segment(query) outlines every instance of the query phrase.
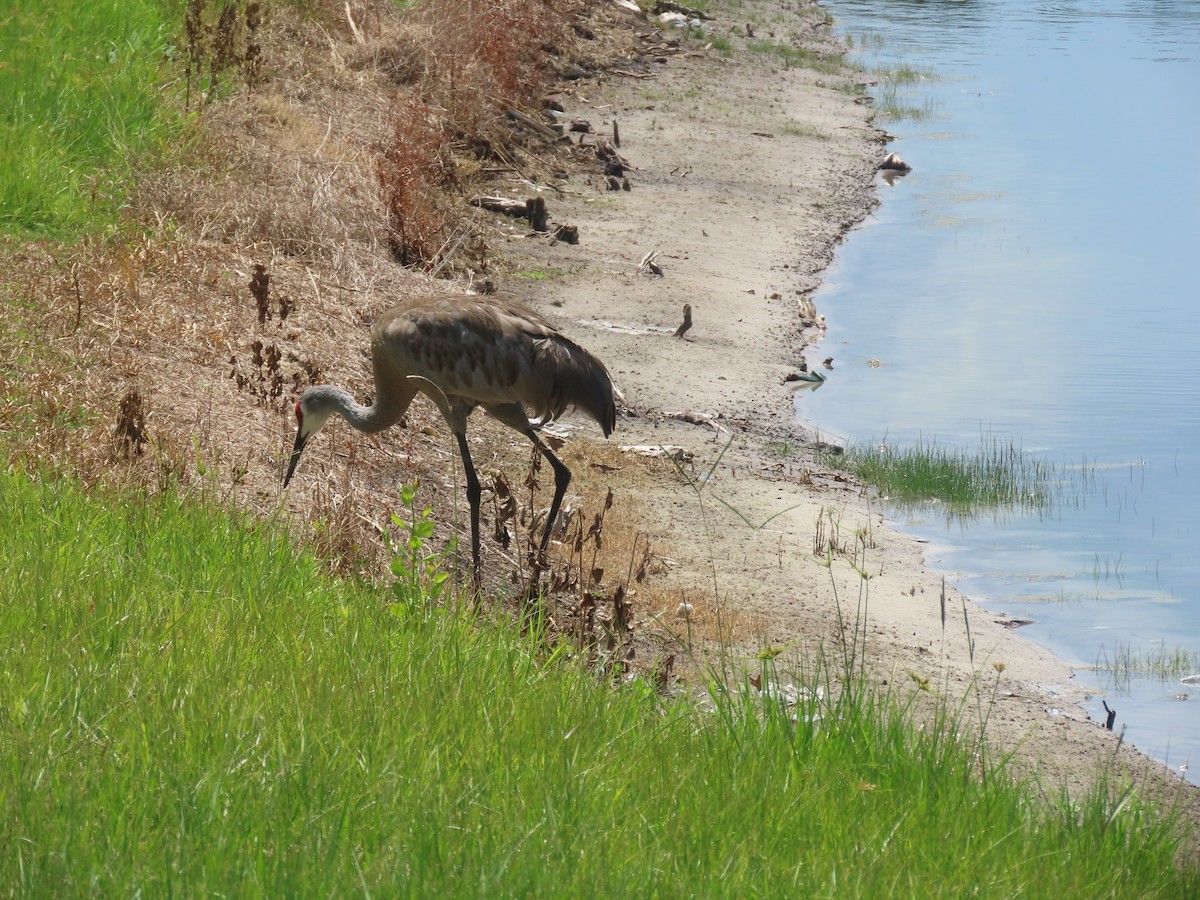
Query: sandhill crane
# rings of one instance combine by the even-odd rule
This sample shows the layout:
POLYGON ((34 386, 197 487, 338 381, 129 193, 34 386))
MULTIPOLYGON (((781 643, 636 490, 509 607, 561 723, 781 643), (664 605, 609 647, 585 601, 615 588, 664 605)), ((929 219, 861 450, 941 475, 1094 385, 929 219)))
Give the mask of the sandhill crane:
POLYGON ((297 435, 283 484, 286 488, 308 441, 335 412, 360 431, 371 433, 383 431, 401 419, 419 391, 434 401, 455 435, 464 467, 470 512, 473 571, 476 588, 480 583, 479 513, 481 490, 466 439, 467 418, 476 406, 528 437, 550 463, 555 473, 555 491, 539 547, 544 551, 572 473, 540 439, 535 429, 575 406, 597 421, 607 438, 614 428, 616 415, 612 381, 604 365, 596 357, 566 337, 535 312, 509 299, 465 295, 420 297, 400 303, 382 315, 373 328, 371 346, 376 398, 371 406, 360 405, 346 390, 329 384, 308 388, 296 403, 297 435), (526 410, 532 411, 539 421, 532 424, 526 410))

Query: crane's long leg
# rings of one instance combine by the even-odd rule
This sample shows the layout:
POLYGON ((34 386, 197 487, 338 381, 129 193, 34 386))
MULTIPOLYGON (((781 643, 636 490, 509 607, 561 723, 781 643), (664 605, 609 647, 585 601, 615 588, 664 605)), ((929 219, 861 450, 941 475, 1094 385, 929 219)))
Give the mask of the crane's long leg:
POLYGON ((572 476, 570 471, 542 441, 532 429, 528 429, 526 433, 539 451, 547 458, 554 470, 555 476, 555 493, 548 514, 545 529, 540 544, 540 550, 544 552, 548 545, 551 532, 562 501, 572 476))
POLYGON ((480 543, 479 523, 480 519, 481 486, 474 468, 465 433, 455 432, 465 472, 467 496, 470 508, 470 519, 474 586, 477 592, 481 586, 480 543))

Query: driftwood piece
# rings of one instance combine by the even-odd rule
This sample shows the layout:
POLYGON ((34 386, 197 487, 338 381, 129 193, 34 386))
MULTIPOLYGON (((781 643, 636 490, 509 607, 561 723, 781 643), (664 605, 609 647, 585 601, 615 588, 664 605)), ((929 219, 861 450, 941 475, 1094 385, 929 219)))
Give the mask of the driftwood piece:
POLYGON ((705 21, 712 21, 713 17, 702 11, 683 6, 671 0, 657 0, 653 12, 656 16, 666 12, 678 13, 690 18, 699 19, 705 21))
POLYGON ((497 196, 481 196, 470 199, 471 205, 491 211, 514 217, 525 218, 529 221, 533 230, 537 232, 546 232, 548 228, 548 215, 545 200, 539 197, 530 198, 523 201, 497 196))
POLYGON ((532 229, 536 232, 543 233, 548 231, 548 214, 546 208, 546 203, 544 199, 540 197, 531 198, 526 201, 527 213, 532 229))
POLYGON ((498 196, 481 196, 470 199, 471 205, 491 211, 519 217, 527 217, 528 211, 525 200, 515 200, 498 196))
POLYGON ((556 241, 561 241, 568 244, 575 245, 579 243, 579 238, 578 227, 574 225, 562 224, 556 229, 553 236, 556 241))
POLYGON ((686 332, 691 328, 693 323, 692 318, 692 309, 691 305, 685 303, 683 309, 683 320, 681 324, 675 331, 673 336, 679 338, 683 337, 686 332))
POLYGON ((681 446, 675 445, 629 445, 620 447, 620 451, 655 458, 671 458, 681 462, 688 462, 693 458, 693 454, 681 446))
POLYGON ((590 133, 592 129, 591 123, 589 121, 581 119, 574 119, 570 122, 569 131, 577 133, 590 133))
POLYGON ((664 417, 683 421, 695 425, 713 428, 718 433, 728 430, 717 421, 719 414, 700 413, 689 411, 675 411, 671 412, 663 412, 664 417))
POLYGON ((550 140, 556 140, 560 137, 560 133, 551 127, 534 119, 514 108, 507 108, 506 115, 513 121, 534 131, 544 137, 550 140))
POLYGON ((605 164, 604 174, 620 177, 624 175, 624 170, 634 168, 629 162, 618 153, 612 143, 603 138, 597 138, 595 146, 595 154, 598 159, 605 164))
POLYGON ((619 128, 617 120, 614 117, 612 124, 612 143, 615 148, 620 148, 620 143, 619 128))
POLYGON ((663 276, 663 270, 655 261, 660 254, 660 250, 652 250, 645 254, 639 263, 637 271, 638 275, 643 275, 648 271, 652 274, 659 276, 663 276))

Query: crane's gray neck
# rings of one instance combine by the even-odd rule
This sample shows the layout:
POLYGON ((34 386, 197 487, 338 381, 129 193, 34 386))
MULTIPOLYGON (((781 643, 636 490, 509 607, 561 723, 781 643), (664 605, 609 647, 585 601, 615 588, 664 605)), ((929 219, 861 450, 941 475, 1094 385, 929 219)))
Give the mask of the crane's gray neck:
POLYGON ((312 420, 309 432, 317 430, 331 414, 336 413, 342 416, 351 426, 360 431, 371 433, 382 431, 394 424, 402 417, 404 410, 382 398, 370 406, 365 406, 357 402, 349 392, 335 385, 319 385, 306 390, 301 402, 305 417, 312 420))

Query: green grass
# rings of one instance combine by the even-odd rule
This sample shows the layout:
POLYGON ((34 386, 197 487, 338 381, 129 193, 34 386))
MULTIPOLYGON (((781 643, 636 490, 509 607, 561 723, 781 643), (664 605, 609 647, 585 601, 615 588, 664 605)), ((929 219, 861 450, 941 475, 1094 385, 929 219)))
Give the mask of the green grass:
POLYGON ((902 92, 897 85, 888 83, 880 87, 875 95, 875 108, 880 116, 886 120, 894 122, 903 121, 921 122, 933 119, 941 114, 941 104, 933 97, 925 97, 918 103, 909 101, 909 92, 902 92))
POLYGON ((514 273, 515 277, 536 281, 542 281, 556 278, 560 278, 566 274, 565 270, 553 267, 545 270, 541 269, 531 269, 519 271, 514 273))
POLYGON ((765 450, 770 453, 785 458, 791 456, 797 452, 797 447, 787 440, 768 441, 764 446, 765 450))
POLYGON ((826 130, 812 123, 799 121, 792 119, 786 119, 779 127, 779 132, 784 135, 828 140, 832 137, 826 130))
MULTIPOLYGON (((1046 805, 1029 784, 1013 786, 1010 773, 979 769, 979 741, 949 739, 957 723, 945 710, 923 731, 904 704, 817 667, 798 674, 811 686, 796 709, 714 691, 713 698, 662 699, 641 680, 615 688, 572 663, 565 648, 495 622, 429 605, 410 585, 446 586, 422 555, 425 521, 399 531, 398 588, 332 580, 273 523, 254 521, 193 497, 85 494, 68 480, 40 480, 0 470, 0 847, 0 893, 47 896, 207 895, 698 896, 997 896, 1059 893, 1070 896, 1189 896, 1199 887, 1195 870, 1176 869, 1177 835, 1172 820, 1128 795, 1117 804, 1104 792, 1071 808, 1046 805)), ((159 0, 73 1, 0 12, 0 230, 68 237, 114 220, 133 161, 173 134, 172 113, 157 102, 173 33, 159 0)), ((775 661, 763 660, 763 677, 775 678, 775 661)))
POLYGON ((327 896, 837 896, 842 897, 1197 896, 1197 871, 1177 868, 1174 824, 1126 793, 1118 803, 1099 794, 1069 809, 1048 805, 1004 771, 980 770, 978 741, 947 738, 955 723, 943 716, 919 731, 901 704, 860 687, 804 691, 796 710, 716 692, 713 703, 661 699, 640 680, 616 688, 572 664, 564 651, 492 621, 398 601, 390 590, 329 579, 275 527, 174 496, 89 498, 67 482, 40 483, 11 472, 0 474, 0 842, 0 882, 7 892, 46 896, 327 896))
POLYGON ((55 3, 10 5, 0 12, 0 230, 36 235, 71 236, 112 221, 131 172, 131 159, 160 145, 179 118, 161 103, 161 88, 177 22, 164 0, 59 0, 55 3))
MULTIPOLYGON (((708 37, 707 43, 714 49, 718 51, 721 56, 727 58, 732 56, 734 51, 734 44, 732 39, 726 35, 713 35, 708 37)), ((704 40, 706 35, 702 35, 696 40, 704 40)))
POLYGON ((1110 657, 1108 647, 1103 647, 1095 665, 1097 671, 1108 673, 1122 690, 1126 688, 1131 679, 1141 676, 1152 678, 1162 683, 1179 682, 1181 678, 1200 675, 1200 653, 1182 646, 1168 647, 1162 644, 1152 648, 1139 648, 1128 642, 1117 641, 1110 657))
POLYGON ((843 455, 829 457, 826 462, 853 473, 859 479, 874 488, 889 501, 904 508, 939 504, 945 507, 948 515, 969 517, 984 512, 1012 510, 1048 511, 1056 501, 1075 499, 1089 488, 1092 469, 1086 466, 1065 470, 989 433, 983 433, 978 448, 967 449, 921 440, 912 445, 895 447, 851 445, 843 455))
POLYGON ((888 37, 884 32, 876 30, 871 30, 858 33, 848 33, 844 35, 847 46, 850 50, 871 51, 880 52, 887 47, 889 43, 888 37))
POLYGON ((800 45, 760 39, 748 42, 747 48, 750 52, 774 57, 787 67, 805 68, 824 74, 842 74, 849 70, 849 64, 839 55, 812 50, 800 45))
POLYGON ((936 73, 929 67, 918 67, 907 63, 903 63, 890 68, 877 70, 877 74, 881 80, 897 85, 909 85, 934 78, 936 73))
MULTIPOLYGON (((912 86, 936 78, 936 73, 930 68, 904 62, 888 66, 872 68, 871 72, 880 85, 873 93, 876 112, 881 120, 893 122, 907 121, 918 122, 934 119, 942 113, 941 104, 936 98, 927 96, 918 101, 914 100, 912 86)), ((857 35, 845 34, 846 45, 853 50, 879 53, 888 46, 888 38, 883 32, 871 31, 857 35)))

